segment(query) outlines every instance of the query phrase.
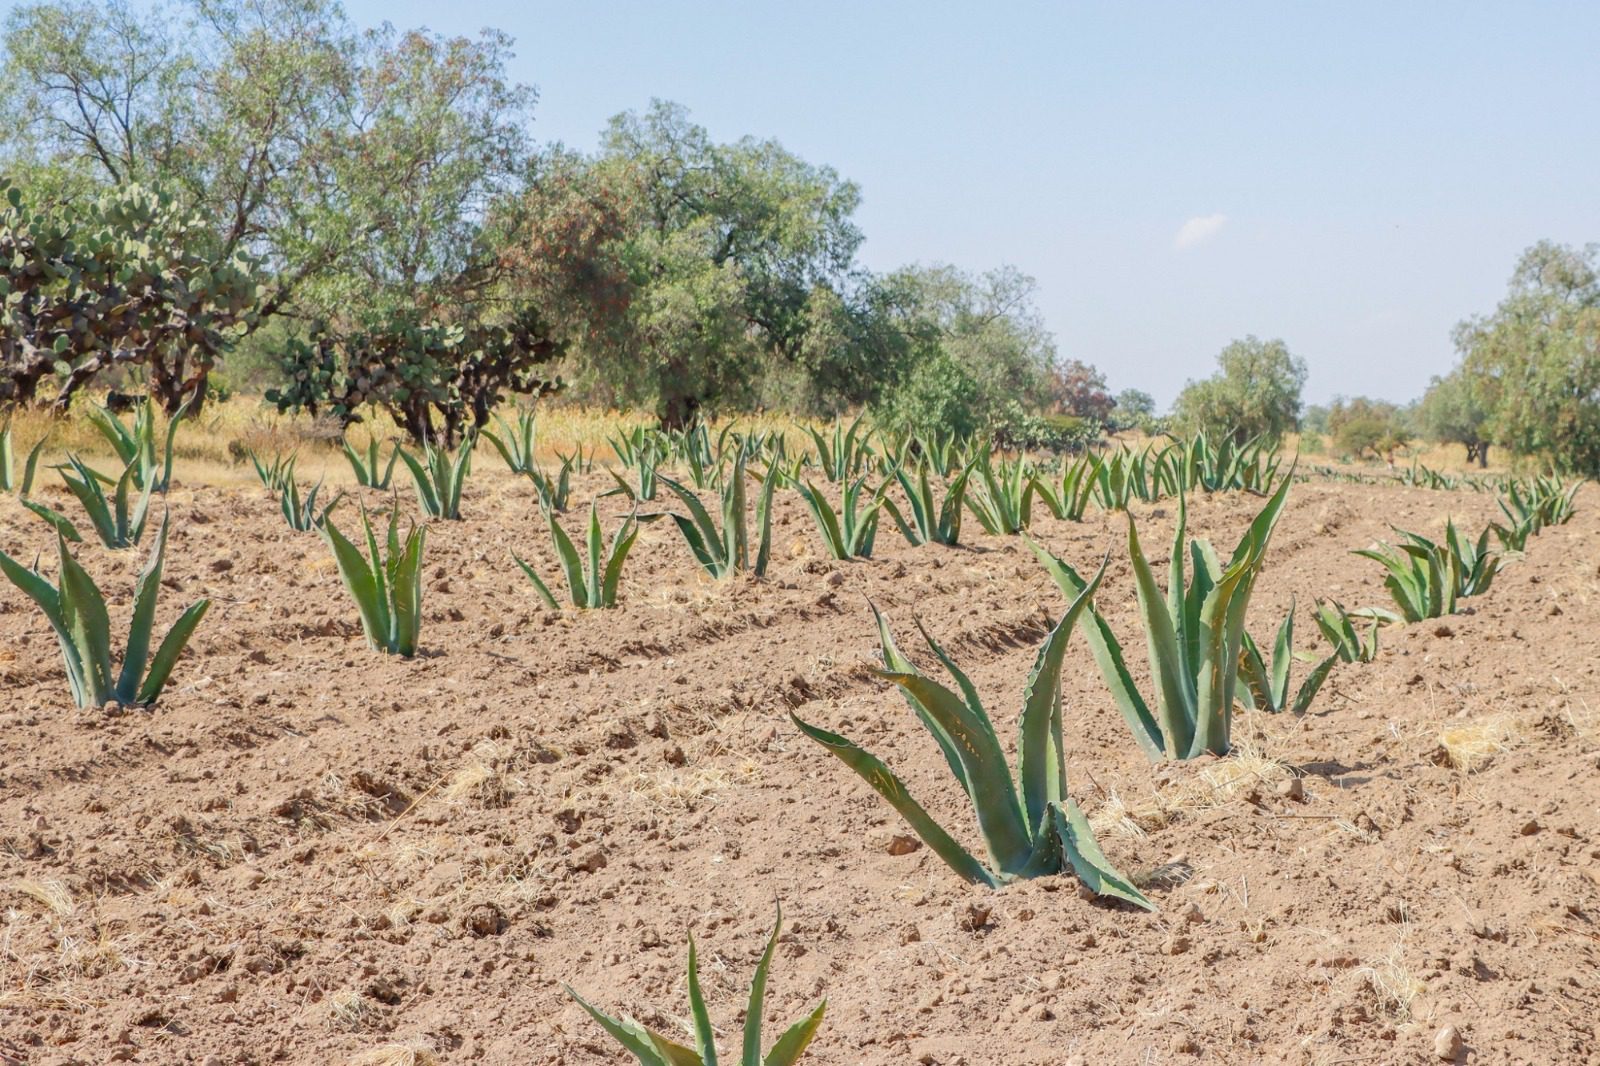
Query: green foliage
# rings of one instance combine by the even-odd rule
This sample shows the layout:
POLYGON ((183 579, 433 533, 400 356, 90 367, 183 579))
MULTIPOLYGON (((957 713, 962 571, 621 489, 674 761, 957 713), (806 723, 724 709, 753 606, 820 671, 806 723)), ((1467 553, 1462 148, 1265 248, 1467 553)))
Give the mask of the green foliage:
POLYGON ((1403 541, 1397 546, 1382 544, 1377 548, 1356 550, 1354 554, 1380 562, 1390 572, 1384 582, 1408 623, 1455 613, 1458 600, 1488 592, 1500 564, 1500 556, 1488 548, 1492 527, 1485 527, 1475 543, 1461 537, 1451 519, 1447 523, 1444 543, 1437 543, 1418 534, 1395 528, 1403 541))
POLYGON ((1444 377, 1434 376, 1418 407, 1417 416, 1420 430, 1424 436, 1439 443, 1461 443, 1466 449, 1468 462, 1476 461, 1481 468, 1487 465, 1490 444, 1492 440, 1491 407, 1484 402, 1482 384, 1476 381, 1460 366, 1444 377))
POLYGON ((16 474, 11 423, 9 419, 0 424, 0 492, 16 492, 18 496, 25 499, 31 491, 41 453, 48 438, 48 434, 39 438, 30 450, 24 464, 21 479, 16 474))
MULTIPOLYGON (((572 604, 579 609, 611 608, 615 606, 622 568, 639 532, 639 522, 636 514, 630 513, 613 535, 609 547, 604 546, 602 530, 595 506, 591 504, 583 557, 551 511, 547 515, 551 536, 566 579, 572 604)), ((551 609, 559 609, 559 604, 547 585, 531 566, 513 554, 514 561, 533 584, 541 600, 551 609)))
POLYGON ((739 455, 720 491, 721 511, 721 529, 693 491, 673 479, 662 477, 661 482, 682 501, 690 515, 671 514, 697 560, 712 577, 719 579, 746 572, 756 577, 764 576, 771 554, 772 503, 777 479, 769 474, 762 482, 756 508, 757 548, 752 557, 746 511, 746 457, 739 455))
POLYGON ((1291 600, 1290 610, 1277 631, 1269 662, 1248 632, 1244 630, 1238 678, 1246 683, 1244 691, 1255 709, 1277 714, 1287 710, 1298 716, 1305 715, 1334 666, 1342 656, 1336 651, 1317 663, 1290 700, 1290 675, 1294 658, 1293 647, 1294 604, 1291 600))
POLYGON ((977 476, 977 491, 966 496, 967 505, 986 532, 995 535, 1016 535, 1031 525, 1033 495, 1037 492, 1033 469, 1025 457, 995 461, 987 444, 980 451, 972 466, 977 476))
POLYGON ((399 457, 399 447, 395 446, 391 451, 387 464, 380 467, 380 441, 374 433, 369 437, 364 456, 354 448, 347 438, 342 440, 343 453, 350 465, 359 485, 380 490, 388 489, 391 483, 394 467, 399 457))
POLYGON ((1282 340, 1263 341, 1251 336, 1228 345, 1218 356, 1219 371, 1209 379, 1189 383, 1180 394, 1174 408, 1174 419, 1187 433, 1205 433, 1214 438, 1231 436, 1237 444, 1258 436, 1273 445, 1295 427, 1301 406, 1300 395, 1307 373, 1304 361, 1292 355, 1282 340))
POLYGON ((119 672, 113 670, 109 619, 106 601, 98 586, 67 550, 65 539, 58 538, 59 575, 54 588, 35 570, 28 570, 0 551, 0 571, 43 610, 58 638, 72 694, 79 708, 100 707, 107 703, 148 706, 159 698, 183 649, 210 605, 208 599, 201 599, 186 610, 165 634, 153 657, 149 656, 167 537, 167 525, 164 519, 155 546, 136 583, 129 631, 119 672))
MULTIPOLYGON (((1171 557, 1171 574, 1166 592, 1161 590, 1141 549, 1133 519, 1129 516, 1129 554, 1133 565, 1155 687, 1154 708, 1140 694, 1125 663, 1122 650, 1110 628, 1091 607, 1086 635, 1108 686, 1142 750, 1152 758, 1187 759, 1206 754, 1226 754, 1230 746, 1232 713, 1249 601, 1293 478, 1286 477, 1252 522, 1225 567, 1207 540, 1186 540, 1186 513, 1181 498, 1171 557), (1186 579, 1185 554, 1191 558, 1193 576, 1186 579)), ((1036 555, 1069 599, 1078 597, 1085 584, 1070 566, 1030 540, 1036 555)))
POLYGON ((150 390, 172 414, 186 404, 198 406, 206 372, 234 337, 252 322, 258 299, 255 264, 241 255, 224 255, 208 223, 166 195, 132 184, 91 196, 76 197, 52 204, 31 202, 21 189, 0 178, 0 330, 0 404, 33 403, 44 381, 59 382, 53 405, 63 413, 83 386, 111 367, 145 366, 150 390))
POLYGON ((806 427, 815 445, 815 465, 831 483, 840 483, 861 475, 873 454, 870 440, 871 430, 863 425, 863 416, 858 416, 847 425, 837 419, 833 425, 830 438, 814 427, 806 427))
POLYGON ((363 405, 373 404, 387 411, 415 442, 441 441, 449 445, 487 423, 488 414, 510 391, 538 397, 556 391, 560 384, 544 374, 560 351, 537 312, 526 310, 511 322, 446 322, 424 317, 415 307, 391 310, 386 316, 374 309, 363 328, 314 330, 310 339, 290 339, 283 356, 283 383, 265 396, 282 411, 303 410, 315 416, 325 411, 348 426, 363 405))
POLYGON ((1411 436, 1404 410, 1394 404, 1365 397, 1346 398, 1340 397, 1330 406, 1327 417, 1327 427, 1340 454, 1359 459, 1370 453, 1375 458, 1392 459, 1394 453, 1407 444, 1411 436))
POLYGON ((536 470, 535 446, 536 424, 535 415, 530 411, 522 410, 517 413, 517 424, 514 429, 499 414, 494 417, 500 429, 498 434, 486 428, 481 435, 494 446, 513 473, 531 476, 536 470))
MULTIPOLYGON (((100 486, 102 482, 111 483, 110 479, 89 467, 75 456, 69 456, 67 466, 58 468, 65 485, 84 508, 97 535, 105 547, 116 550, 136 546, 141 539, 149 512, 153 480, 147 481, 142 491, 134 489, 137 460, 129 463, 115 483, 112 496, 109 500, 100 486), (69 467, 77 476, 67 471, 69 467)), ((24 505, 51 525, 64 540, 76 543, 83 539, 71 522, 57 512, 36 501, 24 500, 24 505)))
POLYGON ((177 430, 193 404, 193 399, 183 402, 168 421, 164 438, 164 446, 158 462, 156 442, 154 407, 147 397, 138 403, 132 427, 126 425, 107 407, 95 405, 88 412, 89 421, 108 442, 123 463, 134 468, 134 484, 141 489, 148 488, 163 494, 169 489, 174 463, 174 448, 177 430))
POLYGON ((294 468, 298 453, 274 453, 270 459, 264 460, 252 449, 247 448, 246 453, 260 482, 276 498, 294 481, 294 468))
POLYGON ((1542 241, 1524 252, 1512 277, 1509 291, 1492 316, 1468 320, 1457 327, 1456 338, 1471 402, 1484 408, 1495 440, 1519 454, 1542 456, 1559 468, 1593 476, 1600 473, 1600 244, 1574 248, 1542 241))
POLYGON ((571 492, 571 475, 581 456, 581 446, 575 456, 558 456, 561 464, 558 470, 553 474, 541 469, 533 469, 528 475, 539 497, 541 510, 548 514, 552 511, 565 513, 568 508, 571 492))
POLYGON ((1351 612, 1335 601, 1326 602, 1318 600, 1315 616, 1318 627, 1332 646, 1335 654, 1341 661, 1367 663, 1374 661, 1379 649, 1379 630, 1382 625, 1399 622, 1399 616, 1377 608, 1366 608, 1351 612), (1364 637, 1357 627, 1358 620, 1366 623, 1368 627, 1364 637))
POLYGON ((830 556, 837 560, 871 557, 881 511, 885 501, 882 487, 875 494, 866 489, 868 475, 864 474, 844 486, 840 508, 836 511, 821 491, 808 482, 797 483, 797 488, 813 518, 830 556))
POLYGON ((422 568, 427 528, 413 523, 403 543, 398 534, 398 508, 391 510, 382 551, 369 517, 363 506, 361 518, 367 552, 366 556, 329 521, 322 522, 319 532, 332 552, 342 581, 356 603, 368 645, 383 652, 411 658, 417 650, 421 624, 422 568))
POLYGON ((461 520, 460 501, 465 482, 471 471, 471 460, 476 438, 469 435, 452 456, 447 449, 424 442, 422 459, 415 458, 397 445, 396 451, 412 476, 419 504, 426 515, 434 518, 461 520))
POLYGON ((319 480, 302 500, 297 481, 290 478, 286 483, 279 500, 282 513, 291 530, 305 532, 320 529, 343 497, 343 492, 339 492, 318 511, 316 503, 324 481, 319 480))
POLYGON ((937 741, 951 771, 974 808, 990 859, 986 866, 937 823, 911 796, 902 781, 881 761, 843 737, 790 717, 803 732, 842 760, 898 811, 915 833, 965 881, 995 887, 1016 880, 1048 875, 1070 866, 1088 889, 1154 910, 1154 906, 1130 881, 1110 866, 1076 803, 1067 795, 1060 683, 1066 644, 1077 621, 1090 602, 1104 572, 1104 567, 1077 596, 1040 650, 1024 691, 1015 782, 993 725, 970 681, 924 628, 922 634, 933 654, 956 681, 960 696, 919 672, 897 649, 885 620, 876 611, 885 669, 879 674, 899 687, 919 719, 937 741))
POLYGON ((936 496, 930 476, 930 464, 926 456, 917 466, 917 477, 915 482, 902 465, 895 468, 894 475, 906 495, 910 520, 903 516, 892 500, 885 498, 883 505, 905 537, 912 545, 937 544, 953 546, 959 543, 962 521, 962 514, 972 467, 963 468, 948 485, 942 485, 945 495, 941 503, 936 496))
MULTIPOLYGON (((701 988, 695 942, 690 935, 687 983, 695 1044, 693 1049, 628 1017, 617 1018, 601 1012, 567 986, 568 993, 643 1066, 717 1066, 715 1035, 701 988)), ((803 1054, 822 1022, 827 1002, 821 1001, 811 1013, 787 1029, 763 1058, 761 1051, 763 1019, 767 980, 782 924, 781 909, 752 981, 744 1024, 740 1066, 792 1066, 803 1054)))

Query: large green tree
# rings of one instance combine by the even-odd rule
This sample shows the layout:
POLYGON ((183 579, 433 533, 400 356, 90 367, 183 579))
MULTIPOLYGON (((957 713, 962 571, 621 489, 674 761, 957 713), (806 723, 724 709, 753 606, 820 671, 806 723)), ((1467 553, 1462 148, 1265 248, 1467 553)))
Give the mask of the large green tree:
MULTIPOLYGON (((0 167, 43 192, 63 196, 135 183, 157 188, 215 228, 217 263, 245 252, 262 264, 265 279, 257 324, 281 313, 360 336, 412 329, 419 310, 427 327, 473 327, 516 318, 521 310, 496 304, 499 250, 486 225, 493 204, 524 179, 531 91, 504 76, 511 42, 492 31, 471 39, 353 27, 335 0, 192 0, 177 6, 136 9, 117 0, 50 0, 16 7, 6 19, 0 53, 0 167)), ((168 407, 204 394, 205 368, 178 395, 162 396, 168 407)))
POLYGON ((1304 361, 1292 354, 1283 340, 1263 340, 1250 336, 1230 343, 1218 356, 1218 370, 1211 378, 1187 383, 1174 405, 1174 420, 1188 433, 1203 431, 1213 437, 1231 435, 1238 444, 1256 436, 1274 444, 1295 427, 1301 408, 1301 391, 1308 373, 1304 361))
POLYGON ((1495 441, 1519 454, 1540 456, 1559 466, 1593 476, 1600 473, 1600 243, 1577 248, 1544 241, 1523 253, 1511 280, 1508 294, 1492 315, 1468 320, 1457 327, 1456 342, 1463 356, 1462 371, 1470 385, 1472 397, 1488 411, 1495 441))
MULTIPOLYGON (((621 114, 610 122, 597 154, 588 160, 555 150, 540 162, 545 181, 534 182, 525 211, 527 246, 582 248, 581 262, 611 295, 599 305, 554 300, 551 317, 567 324, 573 343, 569 364, 575 383, 602 403, 652 407, 665 425, 683 425, 705 408, 748 406, 761 400, 766 387, 818 355, 817 333, 847 328, 840 303, 856 276, 853 258, 862 238, 852 218, 860 197, 857 188, 827 167, 810 164, 769 139, 717 143, 679 105, 655 100, 646 111, 621 114)), ((522 256, 536 284, 544 268, 522 256)))
POLYGON ((1484 403, 1478 383, 1458 366, 1447 375, 1434 377, 1418 406, 1417 421, 1423 435, 1437 442, 1462 444, 1465 448, 1468 461, 1476 461, 1480 468, 1487 466, 1490 446, 1492 441, 1491 409, 1484 403))

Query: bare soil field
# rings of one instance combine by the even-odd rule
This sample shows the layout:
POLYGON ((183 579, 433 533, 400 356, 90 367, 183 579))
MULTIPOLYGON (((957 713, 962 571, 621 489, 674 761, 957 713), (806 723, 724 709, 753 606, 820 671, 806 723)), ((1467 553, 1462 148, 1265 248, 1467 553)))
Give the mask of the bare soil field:
MULTIPOLYGON (((1071 638, 1064 691, 1069 783, 1115 862, 1145 885, 1159 913, 1082 899, 1070 874, 991 891, 968 888, 927 850, 896 843, 904 824, 851 770, 799 734, 787 714, 848 734, 901 772, 920 801, 976 847, 978 836, 963 797, 902 697, 870 672, 878 653, 869 599, 888 614, 908 653, 917 616, 971 674, 1008 746, 1037 645, 1067 604, 1020 539, 986 536, 971 522, 962 548, 910 547, 886 524, 871 561, 831 562, 795 493, 779 494, 773 567, 764 581, 709 581, 668 521, 646 525, 612 611, 544 610, 510 553, 558 573, 534 494, 483 452, 462 504, 465 521, 432 523, 420 655, 408 661, 370 651, 322 540, 289 530, 263 489, 176 486, 159 630, 201 594, 214 604, 156 708, 115 716, 73 709, 53 635, 40 613, 9 585, 0 601, 0 1065, 309 1063, 601 1064, 626 1059, 562 988, 672 1032, 684 1025, 686 935, 695 933, 713 1019, 734 1045, 749 980, 779 902, 786 920, 768 999, 769 1027, 795 1019, 825 995, 828 1015, 806 1062, 958 1066, 1130 1063, 1600 1063, 1600 492, 1584 488, 1571 523, 1546 530, 1457 616, 1386 630, 1376 663, 1339 665, 1307 717, 1251 715, 1236 723, 1236 755, 1153 768, 1134 744, 1079 634, 1071 638)), ((1315 482, 1294 486, 1252 606, 1252 632, 1266 642, 1294 598, 1301 649, 1321 644, 1309 614, 1314 597, 1387 606, 1380 567, 1349 552, 1388 535, 1387 522, 1437 535, 1449 514, 1473 533, 1494 515, 1493 495, 1315 482)), ((1098 602, 1148 685, 1122 517, 1091 510, 1084 524, 1038 519, 1033 535, 1081 569, 1112 559, 1098 602)), ((1230 550, 1261 502, 1238 494, 1191 500, 1192 529, 1230 550)), ((0 498, 0 547, 53 569, 47 526, 0 498)), ((85 549, 78 554, 115 603, 123 605, 146 552, 85 549)), ((1134 506, 1151 562, 1164 567, 1174 509, 1134 506)), ((600 472, 582 477, 573 498, 584 502, 613 483, 600 472)), ((601 500, 611 529, 627 502, 601 500)))

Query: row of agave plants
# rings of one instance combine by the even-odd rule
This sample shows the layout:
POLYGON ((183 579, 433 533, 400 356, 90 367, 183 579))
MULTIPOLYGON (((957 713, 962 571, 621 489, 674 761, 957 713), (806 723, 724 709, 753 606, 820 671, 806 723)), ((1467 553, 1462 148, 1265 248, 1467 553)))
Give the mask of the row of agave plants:
MULTIPOLYGON (((1305 714, 1336 663, 1373 661, 1380 626, 1449 613, 1461 598, 1486 592, 1502 560, 1524 550, 1528 537, 1571 518, 1577 487, 1549 477, 1511 485, 1502 516, 1471 541, 1448 522, 1442 543, 1401 531, 1401 543, 1357 551, 1383 564, 1399 612, 1318 602, 1314 618, 1332 648, 1292 692, 1294 605, 1265 653, 1247 630, 1250 600, 1295 477, 1274 452, 1256 445, 1212 447, 1202 439, 1069 460, 1053 471, 1024 457, 998 457, 988 447, 925 439, 895 441, 842 424, 791 456, 784 435, 698 430, 672 436, 639 430, 613 438, 612 494, 627 495, 633 508, 607 541, 594 503, 576 542, 558 518, 570 505, 573 474, 592 470, 594 455, 565 455, 553 471, 537 466, 534 423, 530 418, 483 433, 511 469, 532 482, 575 608, 613 607, 625 561, 643 522, 669 517, 701 566, 716 577, 763 574, 770 558, 772 504, 779 489, 800 494, 830 554, 841 560, 869 555, 883 513, 912 544, 956 545, 964 510, 991 534, 1020 535, 1067 600, 1023 685, 1014 767, 972 681, 919 621, 918 633, 948 679, 927 675, 899 649, 889 623, 875 608, 884 680, 895 687, 931 736, 974 812, 984 852, 971 851, 919 804, 891 768, 843 735, 791 714, 798 730, 860 775, 959 878, 992 888, 1070 870, 1092 893, 1154 911, 1155 903, 1107 858, 1068 787, 1061 681, 1070 637, 1080 631, 1136 746, 1153 760, 1180 760, 1229 752, 1236 708, 1305 714), (1080 519, 1088 501, 1125 511, 1129 500, 1175 499, 1178 517, 1164 585, 1145 555, 1134 516, 1128 513, 1126 552, 1133 571, 1152 684, 1146 692, 1135 683, 1119 638, 1093 602, 1111 555, 1087 576, 1027 536, 1035 500, 1058 517, 1080 519), (1265 501, 1226 561, 1208 541, 1188 536, 1186 497, 1191 491, 1257 492, 1265 501)), ((24 502, 57 531, 59 566, 55 585, 0 551, 0 570, 42 609, 59 639, 72 696, 81 707, 154 704, 207 608, 204 598, 186 610, 151 652, 168 526, 164 516, 148 563, 138 579, 121 663, 114 664, 106 598, 66 546, 80 538, 67 518, 29 499, 24 502)), ((380 536, 363 506, 356 542, 341 534, 331 516, 342 495, 317 507, 320 483, 301 493, 292 456, 251 459, 293 530, 318 532, 328 545, 372 647, 414 655, 420 636, 426 524, 412 522, 403 533, 397 504, 380 536)), ((172 481, 172 422, 159 460, 153 418, 145 411, 129 427, 107 413, 103 423, 127 466, 114 483, 73 456, 59 472, 110 549, 138 544, 153 495, 172 481)), ((398 461, 412 477, 419 507, 430 519, 458 519, 475 440, 453 453, 426 447, 418 457, 397 447, 384 464, 377 442, 345 450, 359 483, 388 489, 398 461)), ((718 1061, 691 938, 688 981, 694 1045, 577 1001, 645 1066, 718 1061)), ((799 1059, 821 1024, 825 1002, 790 1028, 762 1055, 763 998, 781 915, 752 983, 740 1062, 782 1065, 799 1059)), ((544 604, 561 602, 532 564, 512 556, 544 604)))

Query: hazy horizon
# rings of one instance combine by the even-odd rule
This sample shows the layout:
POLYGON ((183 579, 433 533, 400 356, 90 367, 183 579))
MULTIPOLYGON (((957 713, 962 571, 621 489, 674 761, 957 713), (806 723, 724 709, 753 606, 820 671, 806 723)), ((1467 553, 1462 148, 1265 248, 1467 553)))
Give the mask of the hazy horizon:
POLYGON ((1275 4, 1009 5, 969 11, 950 5, 825 3, 759 10, 755 5, 572 5, 465 2, 450 6, 354 0, 348 8, 357 21, 467 35, 490 25, 517 38, 512 75, 539 88, 534 136, 590 151, 609 116, 663 98, 683 104, 718 140, 767 136, 861 184, 862 262, 877 270, 912 262, 947 262, 975 271, 1010 262, 1039 280, 1038 302, 1062 355, 1096 363, 1114 388, 1144 388, 1165 408, 1186 379, 1207 376, 1225 343, 1247 334, 1282 338, 1310 367, 1307 403, 1356 392, 1404 402, 1455 361, 1449 332, 1462 317, 1493 310, 1521 250, 1543 237, 1570 244, 1600 238, 1600 206, 1586 188, 1600 161, 1593 106, 1600 97, 1600 72, 1593 60, 1600 6, 1355 5, 1313 12, 1275 4))

